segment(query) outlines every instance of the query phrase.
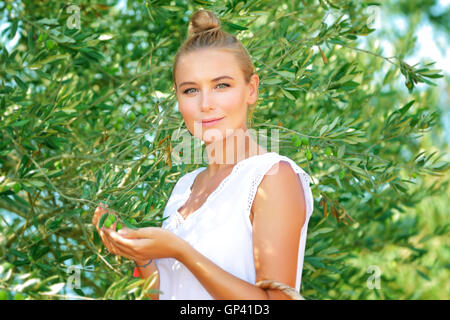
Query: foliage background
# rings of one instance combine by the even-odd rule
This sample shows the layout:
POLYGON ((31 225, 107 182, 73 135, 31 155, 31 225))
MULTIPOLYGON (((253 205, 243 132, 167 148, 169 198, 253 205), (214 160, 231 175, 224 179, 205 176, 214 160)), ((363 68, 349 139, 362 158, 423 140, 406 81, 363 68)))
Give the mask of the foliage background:
POLYGON ((180 176, 196 168, 198 164, 174 163, 172 158, 179 142, 172 135, 185 127, 171 88, 171 67, 177 48, 185 39, 189 17, 196 10, 202 8, 214 11, 227 31, 238 35, 252 56, 261 80, 260 98, 251 118, 251 127, 257 129, 280 129, 279 152, 292 158, 312 176, 315 207, 308 232, 301 292, 308 299, 449 299, 448 209, 449 205, 448 142, 444 129, 448 103, 448 74, 436 69, 432 61, 413 56, 417 46, 416 32, 421 23, 429 23, 448 38, 449 7, 436 15, 437 1, 398 1, 309 0, 295 1, 198 1, 76 1, 72 3, 53 1, 0 1, 2 36, 0 62, 0 297, 14 299, 143 299, 147 281, 131 278, 133 263, 107 254, 90 223, 93 211, 100 201, 105 201, 125 219, 136 218, 139 226, 158 225, 171 190, 180 176), (388 20, 395 15, 403 17, 407 27, 401 33, 395 24, 373 27, 376 14, 388 20), (81 286, 72 289, 68 286, 70 265, 81 269, 81 286), (80 28, 70 28, 73 12, 67 10, 71 4, 80 8, 80 28), (393 55, 388 57, 380 43, 381 38, 392 44, 393 55), (372 267, 380 272, 379 286, 371 289, 374 274, 372 267), (18 39, 14 46, 6 48, 13 39, 18 39))

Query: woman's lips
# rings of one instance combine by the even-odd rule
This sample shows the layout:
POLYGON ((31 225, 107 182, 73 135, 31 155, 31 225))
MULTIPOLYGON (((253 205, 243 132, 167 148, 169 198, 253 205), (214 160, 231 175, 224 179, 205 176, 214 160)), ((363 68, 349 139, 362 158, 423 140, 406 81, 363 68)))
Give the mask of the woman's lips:
POLYGON ((214 125, 223 119, 224 117, 218 119, 217 120, 209 121, 202 121, 202 126, 209 127, 207 126, 212 126, 214 125))

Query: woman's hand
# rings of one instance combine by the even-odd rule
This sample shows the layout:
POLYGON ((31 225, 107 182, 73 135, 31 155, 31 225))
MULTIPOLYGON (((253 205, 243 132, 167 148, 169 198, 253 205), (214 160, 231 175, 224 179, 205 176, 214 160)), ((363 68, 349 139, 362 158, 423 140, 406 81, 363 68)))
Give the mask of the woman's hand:
MULTIPOLYGON (((98 226, 99 222, 101 218, 105 213, 109 213, 110 214, 115 215, 112 211, 107 209, 108 206, 101 203, 100 204, 96 209, 93 217, 92 222, 96 228, 100 236, 103 243, 109 252, 113 254, 117 254, 118 249, 111 242, 106 236, 104 231, 105 229, 104 227, 100 228, 98 226)), ((116 215, 116 222, 115 222, 109 227, 115 229, 116 224, 118 219, 116 215)))
POLYGON ((164 229, 157 227, 147 227, 138 229, 122 228, 117 232, 112 229, 104 229, 104 234, 105 238, 110 245, 112 249, 111 253, 133 260, 139 265, 143 265, 151 259, 166 258, 172 258, 179 259, 180 251, 184 241, 169 230, 164 229))

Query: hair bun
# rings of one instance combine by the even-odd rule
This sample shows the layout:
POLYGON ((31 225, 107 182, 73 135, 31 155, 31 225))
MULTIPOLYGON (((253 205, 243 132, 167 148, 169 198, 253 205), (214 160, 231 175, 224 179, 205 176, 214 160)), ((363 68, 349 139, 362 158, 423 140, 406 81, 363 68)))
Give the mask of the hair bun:
POLYGON ((191 36, 195 34, 207 31, 212 30, 220 29, 220 22, 214 13, 210 11, 204 10, 198 10, 191 16, 188 29, 188 36, 191 36))

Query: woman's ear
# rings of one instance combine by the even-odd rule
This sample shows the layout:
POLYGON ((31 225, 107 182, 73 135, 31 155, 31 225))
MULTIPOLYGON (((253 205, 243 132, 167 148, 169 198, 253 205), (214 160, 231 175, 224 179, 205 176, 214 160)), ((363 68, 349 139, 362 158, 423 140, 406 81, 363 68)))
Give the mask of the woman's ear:
POLYGON ((249 94, 248 98, 247 103, 251 105, 255 103, 256 103, 258 96, 259 78, 257 74, 253 74, 250 79, 249 84, 249 94))

